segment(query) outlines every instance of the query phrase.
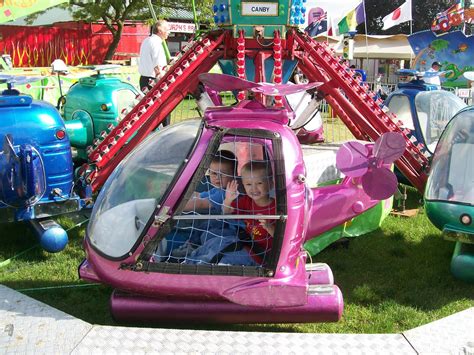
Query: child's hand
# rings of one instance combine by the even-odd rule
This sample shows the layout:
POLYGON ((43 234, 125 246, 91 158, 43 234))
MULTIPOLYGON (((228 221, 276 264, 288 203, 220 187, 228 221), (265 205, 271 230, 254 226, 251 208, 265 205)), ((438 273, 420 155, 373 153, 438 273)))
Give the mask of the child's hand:
POLYGON ((274 221, 270 220, 265 220, 259 219, 261 220, 258 220, 261 226, 267 231, 269 235, 273 236, 275 231, 275 226, 274 221))
POLYGON ((225 198, 223 204, 223 212, 224 214, 229 213, 233 213, 234 209, 231 205, 234 200, 238 197, 238 185, 236 180, 233 180, 228 183, 226 187, 225 198))
POLYGON ((231 202, 234 200, 238 197, 238 184, 236 180, 232 180, 227 184, 225 198, 226 201, 231 202))

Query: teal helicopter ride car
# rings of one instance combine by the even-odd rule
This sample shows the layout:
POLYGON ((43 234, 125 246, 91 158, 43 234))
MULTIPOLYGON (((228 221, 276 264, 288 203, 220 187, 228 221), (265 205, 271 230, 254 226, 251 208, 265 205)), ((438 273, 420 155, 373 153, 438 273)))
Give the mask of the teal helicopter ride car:
POLYGON ((470 106, 457 113, 448 124, 438 143, 432 159, 431 169, 424 196, 426 213, 431 222, 442 231, 445 239, 455 241, 456 244, 451 261, 451 272, 457 278, 467 282, 474 283, 474 225, 473 221, 474 215, 474 106, 470 106))
POLYGON ((71 143, 73 151, 73 159, 78 162, 87 160, 87 147, 93 145, 94 140, 105 136, 111 128, 115 127, 130 107, 132 107, 139 101, 141 93, 131 84, 111 75, 105 75, 103 71, 108 71, 121 67, 118 65, 96 65, 81 67, 96 71, 96 74, 80 79, 70 88, 66 94, 61 96, 58 102, 58 108, 62 114, 71 143))

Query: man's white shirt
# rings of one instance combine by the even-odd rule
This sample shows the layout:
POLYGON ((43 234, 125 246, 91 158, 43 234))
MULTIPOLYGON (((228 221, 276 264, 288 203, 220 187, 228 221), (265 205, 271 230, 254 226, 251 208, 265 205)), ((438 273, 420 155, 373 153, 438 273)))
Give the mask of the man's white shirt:
POLYGON ((167 59, 165 53, 162 42, 164 41, 157 34, 152 34, 143 41, 140 48, 140 54, 138 66, 138 71, 141 76, 152 77, 156 77, 154 69, 157 65, 161 68, 166 67, 167 63, 167 59))
MULTIPOLYGON (((436 76, 424 77, 423 76, 423 81, 428 84, 432 84, 434 85, 441 86, 441 83, 439 75, 436 76)), ((429 72, 438 72, 432 68, 426 71, 429 72)))

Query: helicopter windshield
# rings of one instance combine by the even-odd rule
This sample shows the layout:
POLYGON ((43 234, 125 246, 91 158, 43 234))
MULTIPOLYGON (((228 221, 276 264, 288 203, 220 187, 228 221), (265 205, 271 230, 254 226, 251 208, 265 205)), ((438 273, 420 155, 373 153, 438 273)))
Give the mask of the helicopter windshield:
POLYGON ((427 91, 418 93, 415 97, 415 106, 421 130, 427 147, 430 152, 433 152, 440 137, 449 120, 466 105, 462 100, 450 92, 442 90, 435 90, 433 91, 427 91))
POLYGON ((427 200, 439 200, 460 202, 474 205, 474 109, 461 111, 448 125, 445 132, 441 138, 436 149, 432 164, 431 173, 426 190, 425 196, 427 200))
POLYGON ((113 93, 117 108, 117 114, 120 114, 125 109, 131 105, 135 99, 136 94, 131 90, 127 89, 122 89, 124 90, 117 90, 117 91, 113 93))
POLYGON ((142 232, 156 207, 164 195, 184 161, 190 154, 201 126, 200 120, 188 120, 156 132, 151 135, 134 150, 113 172, 102 189, 95 204, 88 229, 89 241, 101 252, 111 257, 121 257, 130 251, 142 232))

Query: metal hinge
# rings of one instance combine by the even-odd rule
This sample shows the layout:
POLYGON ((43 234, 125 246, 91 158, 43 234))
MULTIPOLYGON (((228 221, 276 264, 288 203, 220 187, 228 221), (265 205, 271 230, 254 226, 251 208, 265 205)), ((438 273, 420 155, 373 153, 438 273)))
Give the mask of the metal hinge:
POLYGON ((170 209, 170 207, 168 206, 164 206, 160 211, 158 215, 155 215, 155 219, 153 223, 153 227, 159 227, 165 223, 171 216, 168 213, 170 209))

